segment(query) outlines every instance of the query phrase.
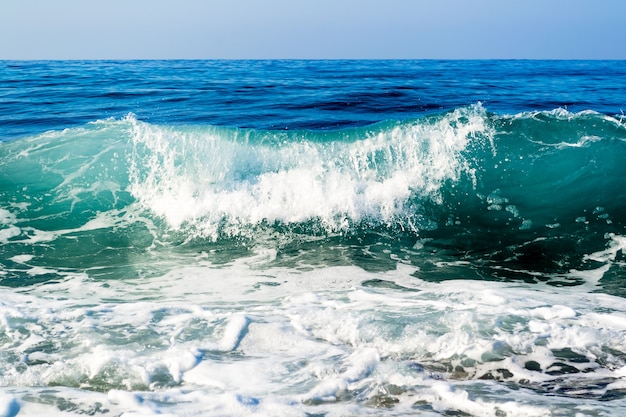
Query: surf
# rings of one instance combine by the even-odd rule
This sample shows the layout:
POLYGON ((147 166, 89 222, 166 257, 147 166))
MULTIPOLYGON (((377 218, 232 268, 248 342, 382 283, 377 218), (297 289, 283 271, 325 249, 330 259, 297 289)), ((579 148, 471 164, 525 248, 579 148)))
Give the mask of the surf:
MULTIPOLYGON (((371 256, 375 260, 359 263, 365 267, 388 269, 400 261, 425 268, 439 260, 469 262, 480 271, 478 277, 535 280, 533 273, 565 274, 571 269, 596 268, 589 255, 606 249, 624 233, 626 195, 621 183, 626 170, 619 158, 626 148, 626 129, 623 120, 590 111, 572 113, 562 109, 506 115, 495 114, 478 104, 414 119, 386 121, 367 126, 327 131, 260 130, 200 125, 157 125, 140 121, 134 116, 96 121, 83 126, 5 142, 0 147, 0 191, 2 199, 0 236, 5 259, 20 259, 26 249, 45 265, 96 272, 117 265, 120 271, 135 270, 140 258, 163 262, 198 251, 233 254, 235 258, 263 248, 274 250, 282 261, 319 262, 320 252, 313 249, 321 240, 348 253, 332 262, 354 264, 371 256)), ((19 262, 6 263, 5 278, 21 268, 19 262)))

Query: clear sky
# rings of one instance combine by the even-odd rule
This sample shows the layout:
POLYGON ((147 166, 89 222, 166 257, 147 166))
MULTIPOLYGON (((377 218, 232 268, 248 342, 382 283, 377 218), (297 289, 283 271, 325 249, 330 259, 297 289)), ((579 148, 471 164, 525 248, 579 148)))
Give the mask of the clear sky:
POLYGON ((543 59, 626 59, 626 0, 0 0, 0 59, 224 59, 305 58, 310 59, 367 58, 468 59, 498 58, 543 59))

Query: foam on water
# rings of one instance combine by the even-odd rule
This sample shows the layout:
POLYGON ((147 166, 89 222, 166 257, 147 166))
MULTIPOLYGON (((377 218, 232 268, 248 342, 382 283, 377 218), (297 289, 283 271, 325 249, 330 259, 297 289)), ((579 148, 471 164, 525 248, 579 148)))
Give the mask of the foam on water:
POLYGON ((325 268, 304 272, 291 269, 255 269, 253 260, 224 269, 197 265, 151 279, 100 282, 83 275, 5 294, 0 305, 3 355, 1 378, 2 389, 7 409, 54 415, 98 410, 101 415, 233 415, 379 414, 382 407, 389 415, 456 413, 475 415, 585 415, 588 409, 614 416, 624 404, 626 385, 626 311, 622 298, 596 293, 581 293, 579 289, 470 281, 433 284, 413 278, 414 269, 406 266, 387 273, 369 273, 354 267, 325 268))
POLYGON ((174 230, 185 226, 204 236, 217 239, 221 232, 235 235, 260 224, 294 224, 317 220, 328 231, 346 231, 351 224, 369 221, 378 224, 400 223, 410 227, 415 220, 415 206, 410 202, 416 197, 441 201, 440 190, 447 181, 455 182, 463 175, 472 175, 472 170, 462 155, 472 139, 485 138, 490 134, 482 107, 476 106, 455 111, 433 120, 395 125, 386 124, 366 130, 329 135, 300 132, 290 133, 245 131, 217 128, 210 130, 174 130, 133 121, 132 129, 133 153, 130 191, 141 203, 165 219, 174 230))

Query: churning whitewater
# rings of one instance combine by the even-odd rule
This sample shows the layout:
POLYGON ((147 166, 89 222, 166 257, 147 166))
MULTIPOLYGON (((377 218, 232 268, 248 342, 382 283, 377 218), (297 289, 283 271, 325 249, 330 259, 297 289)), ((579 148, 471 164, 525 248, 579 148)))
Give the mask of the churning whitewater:
POLYGON ((626 246, 626 164, 626 122, 617 108, 626 105, 621 95, 601 95, 603 85, 626 75, 610 62, 583 63, 572 73, 568 63, 395 62, 175 62, 1 63, 0 84, 29 74, 52 110, 37 116, 27 90, 0 90, 14 105, 0 108, 0 120, 7 120, 0 152, 0 416, 71 415, 134 416, 343 416, 347 415, 620 416, 626 409, 626 303, 624 250, 626 246), (117 71, 119 95, 93 82, 102 66, 117 71), (553 94, 541 109, 540 93, 525 82, 543 67, 543 87, 553 94), (435 75, 460 80, 458 87, 432 86, 435 75), (584 104, 575 111, 556 104, 573 97, 584 104), (417 108, 412 103, 429 99, 442 105, 417 108), (45 73, 58 77, 59 85, 49 86, 45 73), (580 86, 596 82, 596 96, 580 86), (549 80, 566 79, 567 92, 549 80), (51 116, 65 111, 72 123, 51 116), (214 114, 212 123, 200 119, 202 114, 214 114), (224 74, 232 87, 224 90, 224 74))

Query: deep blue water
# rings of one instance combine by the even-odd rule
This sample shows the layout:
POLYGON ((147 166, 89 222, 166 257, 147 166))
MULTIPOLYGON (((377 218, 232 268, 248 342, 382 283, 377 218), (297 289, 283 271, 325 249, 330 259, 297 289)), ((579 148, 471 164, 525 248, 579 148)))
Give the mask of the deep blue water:
POLYGON ((142 121, 158 124, 199 124, 261 129, 334 129, 352 126, 361 126, 385 120, 412 118, 482 102, 489 111, 504 114, 565 108, 573 112, 592 110, 609 115, 621 115, 626 107, 624 92, 626 69, 623 61, 286 61, 3 61, 0 67, 0 136, 3 140, 53 129, 62 129, 109 117, 120 118, 132 111, 142 121))
POLYGON ((208 415, 377 415, 381 410, 392 415, 618 415, 626 409, 626 307, 626 186, 626 63, 622 61, 0 61, 0 362, 0 416, 70 413, 208 415))

